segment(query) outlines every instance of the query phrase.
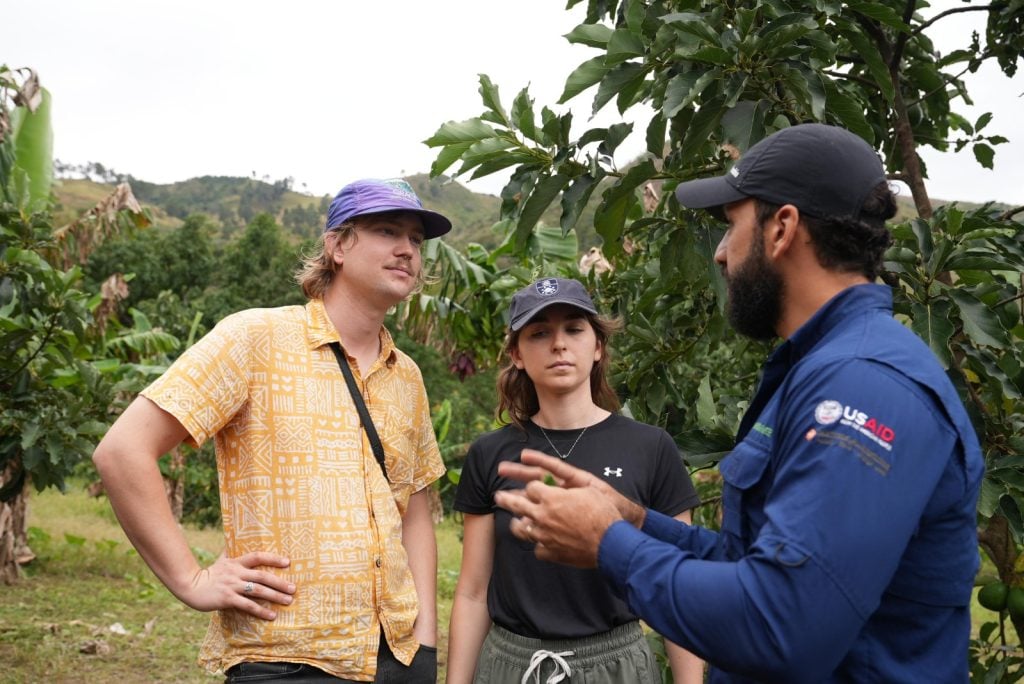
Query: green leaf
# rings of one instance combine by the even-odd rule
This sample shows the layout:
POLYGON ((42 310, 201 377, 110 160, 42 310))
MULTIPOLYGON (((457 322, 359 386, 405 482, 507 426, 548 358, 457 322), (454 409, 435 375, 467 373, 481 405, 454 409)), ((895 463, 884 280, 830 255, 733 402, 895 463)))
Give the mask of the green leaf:
POLYGON ((1005 350, 1010 344, 1006 332, 1002 327, 995 312, 990 309, 982 302, 964 289, 955 287, 948 290, 950 296, 959 308, 960 317, 963 323, 965 333, 977 344, 990 346, 1005 350))
POLYGON ((909 222, 917 241, 919 251, 922 257, 926 262, 931 257, 933 249, 933 239, 931 226, 926 219, 917 218, 909 222))
POLYGON ((700 382, 698 389, 698 397, 696 405, 696 411, 698 419, 698 423, 702 426, 709 427, 714 425, 717 413, 711 388, 709 375, 705 375, 700 382))
POLYGON ((500 101, 499 89, 492 82, 486 74, 479 74, 479 79, 480 85, 479 90, 483 103, 487 109, 494 113, 500 123, 509 126, 508 121, 508 117, 500 101))
POLYGON ((903 33, 909 33, 910 29, 893 9, 879 2, 853 0, 847 3, 848 8, 853 11, 876 20, 884 24, 890 28, 903 33))
POLYGON ((994 167, 994 149, 987 144, 983 143, 977 143, 972 146, 972 150, 976 159, 982 167, 992 170, 994 167))
POLYGON ((842 35, 847 38, 857 52, 858 56, 864 60, 876 85, 880 90, 887 103, 891 104, 895 97, 895 91, 888 68, 881 56, 875 43, 862 33, 858 27, 851 26, 841 30, 842 35))
POLYGON ((541 216, 555 198, 567 184, 569 178, 562 174, 555 174, 540 179, 527 199, 519 218, 515 232, 517 247, 524 248, 528 239, 541 216))
POLYGON ((14 160, 16 167, 24 171, 28 179, 27 192, 27 202, 20 206, 42 208, 48 202, 53 181, 53 133, 51 125, 51 95, 46 89, 41 89, 42 98, 35 112, 30 112, 24 107, 15 107, 12 124, 16 131, 14 142, 14 160))
POLYGON ((613 29, 603 24, 580 24, 564 36, 570 43, 581 44, 596 48, 605 48, 613 33, 613 29))
POLYGON ((633 123, 619 123, 611 125, 608 129, 607 136, 599 147, 599 152, 611 156, 625 138, 627 138, 632 131, 633 123))
POLYGON ((949 317, 951 306, 948 301, 940 300, 932 300, 926 304, 918 303, 912 304, 912 312, 911 329, 927 343, 929 347, 939 360, 944 369, 949 369, 951 362, 950 340, 955 332, 955 328, 949 317))
POLYGON ((764 115, 770 105, 764 100, 756 101, 747 100, 739 102, 723 115, 721 123, 724 134, 724 139, 739 149, 741 153, 745 152, 753 145, 765 137, 764 115))
POLYGON ((690 12, 684 12, 680 13, 671 13, 661 17, 662 21, 674 27, 699 38, 710 44, 715 45, 719 44, 719 36, 716 32, 712 30, 704 15, 690 12))
POLYGON ((621 249, 620 238, 630 208, 638 204, 636 189, 654 176, 657 172, 652 161, 648 159, 634 166, 614 185, 604 192, 603 199, 596 212, 594 222, 596 231, 604 238, 604 250, 607 257, 615 254, 621 249))
POLYGON ((565 233, 558 227, 547 226, 543 224, 538 224, 530 240, 535 245, 535 252, 551 260, 575 263, 579 250, 578 238, 574 230, 565 233))
POLYGON ((974 270, 991 271, 998 271, 1007 269, 1007 263, 1002 259, 995 255, 968 252, 950 258, 946 263, 945 268, 950 271, 974 270))
POLYGON ((702 62, 722 66, 731 66, 735 61, 732 53, 718 46, 707 46, 695 51, 690 55, 690 59, 697 62, 702 62))
POLYGON ((863 106, 856 100, 848 95, 839 88, 836 83, 824 75, 823 81, 826 97, 826 111, 847 129, 870 142, 874 141, 874 131, 866 119, 863 106))
POLYGON ((689 127, 680 149, 680 154, 683 159, 689 159, 693 157, 701 146, 707 142, 711 134, 717 127, 724 113, 723 105, 724 97, 718 97, 702 105, 693 118, 689 127))
POLYGON ((574 228, 581 214, 598 183, 598 179, 588 173, 574 179, 562 196, 561 202, 562 214, 560 221, 560 225, 563 233, 567 233, 574 228))
POLYGON ((430 172, 430 176, 434 178, 440 175, 452 165, 455 161, 459 160, 464 152, 474 143, 470 142, 464 142, 447 145, 439 152, 437 157, 431 166, 430 172))
POLYGON ((603 56, 599 56, 584 62, 573 71, 567 79, 564 89, 558 101, 559 104, 563 104, 580 93, 598 83, 610 72, 611 68, 605 65, 603 56))
POLYGON ((602 78, 592 108, 592 113, 596 114, 609 101, 621 91, 631 86, 636 85, 636 81, 644 79, 646 67, 642 65, 633 63, 624 63, 615 67, 602 78))
POLYGON ((611 66, 630 59, 644 55, 645 49, 642 41, 637 35, 627 29, 620 29, 613 32, 608 42, 605 60, 606 65, 611 66))
POLYGON ((450 121, 442 125, 434 135, 423 142, 428 146, 433 147, 465 142, 474 142, 490 138, 496 137, 497 133, 493 128, 478 118, 474 118, 459 122, 450 121))
POLYGON ((511 113, 511 120, 514 125, 522 134, 526 138, 543 144, 544 141, 538 139, 535 123, 533 107, 533 101, 529 96, 528 88, 523 88, 516 97, 513 102, 511 113))
POLYGON ((655 113, 652 117, 648 125, 646 132, 646 149, 648 153, 658 158, 662 158, 665 153, 665 138, 667 126, 666 118, 660 113, 655 113))
POLYGON ((995 512, 999 503, 999 497, 1006 490, 988 477, 984 477, 982 483, 978 506, 978 512, 985 517, 991 517, 995 512))

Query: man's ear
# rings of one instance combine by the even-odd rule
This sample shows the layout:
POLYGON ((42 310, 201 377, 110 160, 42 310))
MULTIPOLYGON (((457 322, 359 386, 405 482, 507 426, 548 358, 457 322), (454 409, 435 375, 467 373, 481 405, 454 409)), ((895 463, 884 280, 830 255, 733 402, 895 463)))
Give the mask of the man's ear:
POLYGON ((347 238, 336 232, 326 238, 327 242, 325 244, 332 259, 336 265, 341 266, 344 260, 344 256, 352 240, 351 231, 346 231, 347 238))
POLYGON ((787 204, 780 207, 768 222, 765 231, 765 253, 769 258, 777 259, 785 255, 792 250, 798 238, 801 219, 799 209, 793 205, 787 204))

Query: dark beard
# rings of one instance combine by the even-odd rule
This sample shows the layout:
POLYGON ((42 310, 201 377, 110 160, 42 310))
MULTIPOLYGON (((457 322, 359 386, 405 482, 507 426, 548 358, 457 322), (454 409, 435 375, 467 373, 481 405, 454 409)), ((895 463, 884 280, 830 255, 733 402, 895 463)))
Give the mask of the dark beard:
POLYGON ((745 261, 727 275, 728 295, 727 315, 731 325, 738 333, 756 340, 770 340, 777 336, 776 329, 781 313, 784 284, 781 276, 767 260, 760 235, 755 231, 756 237, 745 261))

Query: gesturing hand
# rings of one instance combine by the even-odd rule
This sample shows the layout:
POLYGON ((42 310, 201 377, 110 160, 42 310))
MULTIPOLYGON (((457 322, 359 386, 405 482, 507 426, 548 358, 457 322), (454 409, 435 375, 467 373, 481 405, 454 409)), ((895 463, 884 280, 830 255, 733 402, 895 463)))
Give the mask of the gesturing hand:
POLYGON ((643 509, 621 495, 606 483, 591 474, 536 451, 523 450, 521 464, 506 462, 499 464, 499 475, 528 482, 523 490, 496 492, 494 502, 518 516, 511 524, 511 532, 519 538, 536 544, 535 554, 539 559, 559 562, 580 567, 596 567, 599 544, 607 528, 617 520, 626 517, 632 522, 643 520, 643 509), (542 482, 550 475, 559 486, 551 487, 542 482))
POLYGON ((260 567, 281 568, 289 567, 289 559, 275 554, 264 552, 250 552, 236 558, 230 558, 223 554, 210 566, 199 571, 193 576, 187 588, 183 589, 179 598, 192 608, 203 611, 234 609, 267 620, 274 620, 277 613, 265 604, 290 605, 296 588, 294 584, 260 567))
POLYGON ((615 508, 620 516, 638 528, 642 526, 646 512, 645 508, 625 497, 606 482, 593 474, 570 465, 564 461, 531 449, 524 449, 521 453, 521 463, 507 461, 499 463, 498 470, 499 475, 524 482, 541 481, 557 485, 565 489, 585 488, 590 490, 590 495, 608 500, 615 508))

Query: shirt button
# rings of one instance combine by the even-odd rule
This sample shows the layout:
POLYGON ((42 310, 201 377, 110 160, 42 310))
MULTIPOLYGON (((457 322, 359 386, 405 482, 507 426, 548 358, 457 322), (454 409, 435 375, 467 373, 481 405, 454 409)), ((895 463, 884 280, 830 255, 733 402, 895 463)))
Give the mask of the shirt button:
POLYGON ((380 558, 378 556, 375 561, 376 567, 380 568, 382 564, 382 562, 380 558))

